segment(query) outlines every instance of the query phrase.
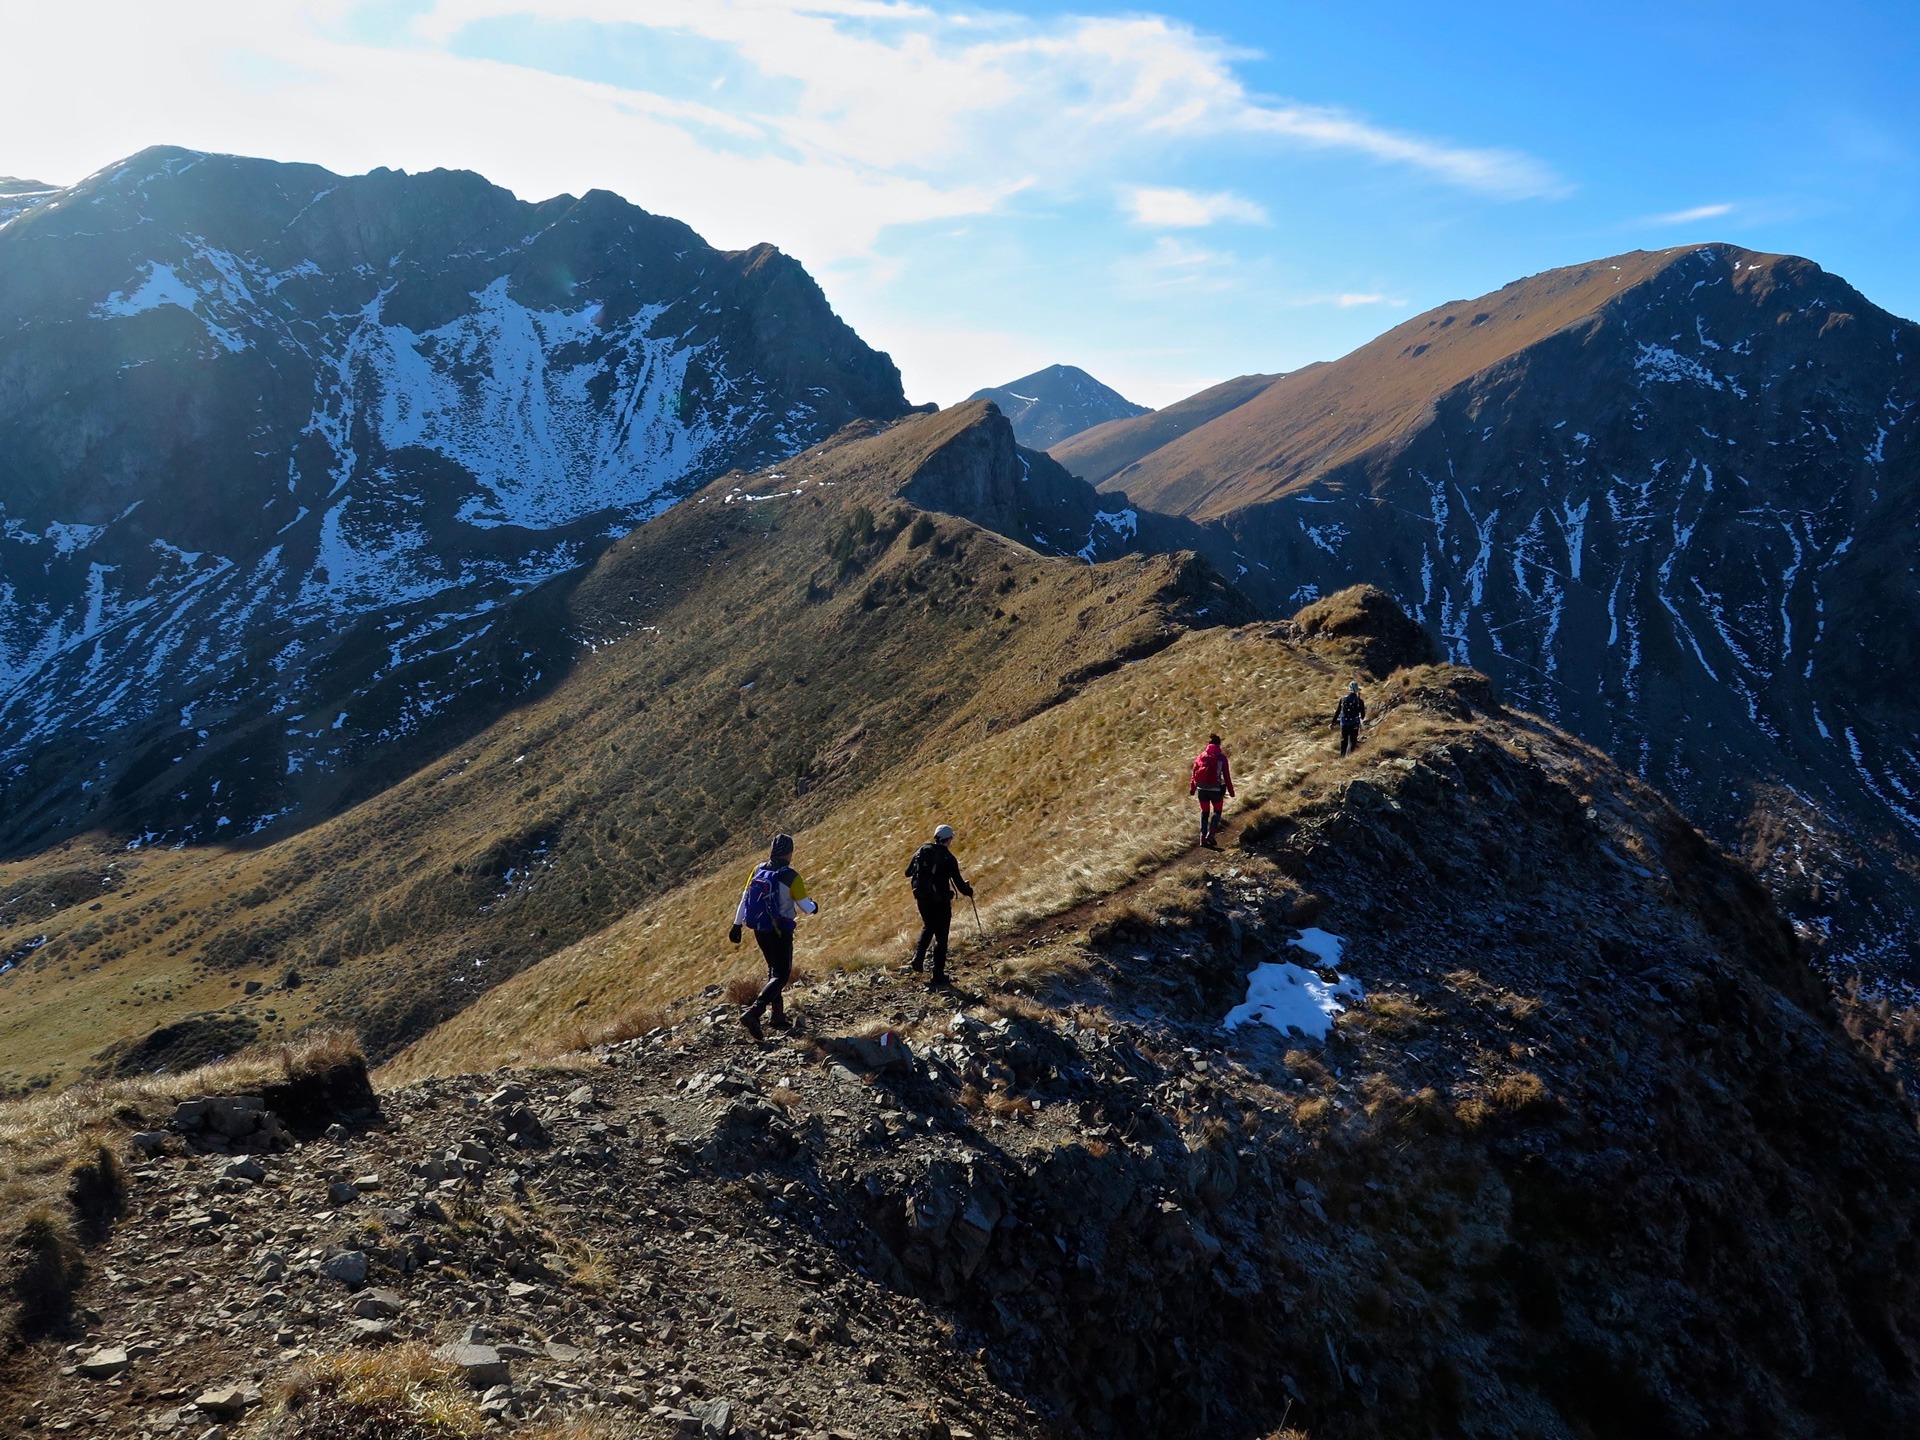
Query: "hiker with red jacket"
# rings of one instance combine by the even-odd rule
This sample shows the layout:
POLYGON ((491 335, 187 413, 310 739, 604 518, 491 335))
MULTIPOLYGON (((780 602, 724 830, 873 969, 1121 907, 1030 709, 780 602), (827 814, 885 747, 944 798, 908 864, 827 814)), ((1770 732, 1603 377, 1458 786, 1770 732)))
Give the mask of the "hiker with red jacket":
POLYGON ((1190 772, 1189 796, 1197 796, 1200 809, 1200 842, 1203 847, 1217 849, 1217 833, 1220 825, 1224 798, 1235 795, 1228 758, 1219 735, 1212 734, 1208 743, 1194 759, 1190 772))
POLYGON ((783 832, 773 839, 768 860, 756 866, 740 899, 728 938, 738 945, 745 929, 751 929, 767 964, 769 978, 764 988, 739 1018, 755 1041, 764 1039, 759 1017, 771 1008, 770 1024, 784 1030, 788 1025, 783 1008, 783 989, 791 977, 797 913, 815 914, 819 906, 808 896, 805 882, 790 864, 795 842, 783 832))

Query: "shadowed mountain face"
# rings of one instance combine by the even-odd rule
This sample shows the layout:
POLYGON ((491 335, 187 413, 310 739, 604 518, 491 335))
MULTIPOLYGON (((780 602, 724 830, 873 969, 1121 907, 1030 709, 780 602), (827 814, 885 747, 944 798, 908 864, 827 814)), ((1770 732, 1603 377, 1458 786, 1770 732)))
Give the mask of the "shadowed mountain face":
POLYGON ((1913 975, 1920 775, 1911 684, 1916 490, 1920 488, 1920 327, 1886 313, 1809 261, 1715 246, 1627 256, 1545 274, 1413 319, 1344 359, 1284 376, 1244 403, 1117 468, 1063 462, 1148 506, 1206 523, 1213 557, 1266 605, 1281 609, 1362 579, 1384 586, 1443 639, 1449 659, 1486 668, 1512 696, 1597 743, 1677 798, 1724 841, 1744 849, 1834 965, 1913 975))
POLYGON ((62 192, 15 181, 0 187, 0 758, 15 840, 94 822, 177 839, 244 835, 329 794, 342 773, 476 704, 496 704, 540 681, 548 663, 539 641, 503 647, 493 629, 501 604, 587 562, 610 539, 720 472, 789 456, 858 417, 890 418, 906 410, 896 369, 843 325, 801 267, 770 247, 723 254, 683 225, 599 192, 529 204, 469 173, 334 175, 318 168, 162 149, 144 152, 62 192))
POLYGON ((984 388, 968 398, 993 400, 1012 423, 1014 435, 1022 446, 1043 450, 1100 424, 1150 413, 1077 367, 1055 364, 1003 386, 984 388))

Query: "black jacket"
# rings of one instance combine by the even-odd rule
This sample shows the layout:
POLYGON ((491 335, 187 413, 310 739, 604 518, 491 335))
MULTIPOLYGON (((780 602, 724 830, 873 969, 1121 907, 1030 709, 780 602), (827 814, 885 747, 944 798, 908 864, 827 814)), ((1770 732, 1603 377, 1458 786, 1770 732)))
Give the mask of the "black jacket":
POLYGON ((1349 692, 1342 696, 1336 708, 1335 719, 1337 723, 1348 726, 1358 726, 1364 718, 1366 711, 1364 701, 1357 692, 1349 692))
POLYGON ((927 842, 917 850, 906 868, 905 875, 911 881, 915 899, 936 902, 949 902, 954 889, 970 897, 974 893, 962 876, 957 860, 948 847, 935 842, 927 842))

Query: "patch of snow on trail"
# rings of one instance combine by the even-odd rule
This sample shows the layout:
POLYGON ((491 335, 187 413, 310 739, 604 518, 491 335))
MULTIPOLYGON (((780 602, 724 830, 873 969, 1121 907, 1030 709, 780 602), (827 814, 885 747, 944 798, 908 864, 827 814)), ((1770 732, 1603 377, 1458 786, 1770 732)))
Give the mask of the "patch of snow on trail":
MULTIPOLYGON (((1325 1038, 1334 1016, 1348 1008, 1346 1002, 1360 1000, 1364 995, 1359 981, 1349 976, 1330 984, 1313 971, 1285 962, 1259 964, 1249 977, 1246 1002, 1233 1008, 1223 1020, 1223 1028, 1230 1031, 1248 1023, 1262 1023, 1283 1033, 1294 1030, 1313 1038, 1325 1038)), ((1312 955, 1322 966, 1337 967, 1344 940, 1316 927, 1307 927, 1290 943, 1312 955)))

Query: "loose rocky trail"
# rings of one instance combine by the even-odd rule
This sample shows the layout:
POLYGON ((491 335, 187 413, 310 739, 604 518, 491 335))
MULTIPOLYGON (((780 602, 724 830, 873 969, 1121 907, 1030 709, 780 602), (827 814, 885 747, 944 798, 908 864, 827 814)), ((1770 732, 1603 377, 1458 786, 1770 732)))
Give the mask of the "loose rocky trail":
MULTIPOLYGON (((319 1351, 418 1340, 438 1345, 484 1389, 483 1410, 504 1426, 606 1410, 633 1424, 784 1434, 919 1435, 937 1420, 953 1435, 1046 1433, 1048 1417, 997 1381, 987 1333, 915 1299, 916 1281, 941 1294, 971 1281, 991 1250, 1086 1264, 1071 1217, 1013 1197, 998 1176, 1010 1165, 1092 1163, 1115 1133, 1071 1097, 1004 1099, 1016 1078, 1034 1079, 1034 1035, 1050 1039, 1047 1070, 1125 1075, 1154 1067, 1105 1016, 1061 1014, 1061 1027, 1003 1014, 968 988, 977 967, 956 956, 960 986, 929 993, 920 977, 875 969, 797 988, 791 1033, 755 1045, 737 1025, 738 1007, 700 997, 676 1025, 551 1067, 415 1084, 380 1096, 380 1119, 283 1154, 238 1154, 207 1133, 143 1132, 153 1158, 129 1167, 130 1198, 83 1297, 85 1336, 16 1356, 9 1393, 38 1398, 7 1417, 22 1430, 88 1434, 193 1434, 251 1411, 249 1428, 272 1432, 274 1380, 319 1351), (891 1209, 903 1235, 872 1228, 891 1209)), ((1169 1204, 1162 1223, 1195 1264, 1220 1246, 1169 1204)), ((994 1289, 1009 1296, 1031 1288, 1032 1261, 1000 1271, 994 1289)), ((1176 1049, 1177 1070, 1205 1076, 1210 1066, 1176 1049)))
POLYGON ((884 967, 819 971, 795 990, 795 1031, 751 1043, 717 986, 672 1008, 654 1031, 537 1066, 414 1081, 381 1094, 378 1120, 271 1154, 207 1153, 275 1146, 216 1105, 144 1139, 158 1153, 131 1165, 125 1213, 92 1250, 72 1329, 17 1348, 8 1364, 0 1422, 34 1433, 325 1436, 390 1432, 321 1428, 302 1367, 431 1346, 495 1433, 595 1421, 610 1435, 889 1436, 1267 1435, 1285 1422, 1317 1437, 1881 1436, 1920 1427, 1920 1302, 1910 1279, 1920 1155, 1911 1115, 1848 1040, 1764 894, 1650 793, 1534 720, 1490 710, 1470 679, 1433 674, 1409 691, 1406 729, 1313 802, 1248 817, 1235 849, 1186 857, 1105 905, 960 954, 952 992, 884 967), (1347 938, 1341 969, 1366 989, 1319 1039, 1220 1024, 1262 962, 1311 959, 1293 943, 1310 924, 1347 938))

